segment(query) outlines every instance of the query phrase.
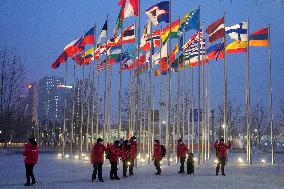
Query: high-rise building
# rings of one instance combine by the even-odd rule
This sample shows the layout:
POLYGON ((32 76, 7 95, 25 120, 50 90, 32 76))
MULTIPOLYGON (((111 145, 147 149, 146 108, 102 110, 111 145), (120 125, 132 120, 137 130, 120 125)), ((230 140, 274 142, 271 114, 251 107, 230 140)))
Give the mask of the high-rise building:
POLYGON ((40 80, 38 86, 38 120, 40 125, 43 125, 49 122, 61 122, 63 121, 64 113, 64 100, 65 90, 66 92, 67 105, 72 103, 72 87, 70 86, 65 86, 64 83, 64 79, 63 77, 53 76, 47 76, 40 80))

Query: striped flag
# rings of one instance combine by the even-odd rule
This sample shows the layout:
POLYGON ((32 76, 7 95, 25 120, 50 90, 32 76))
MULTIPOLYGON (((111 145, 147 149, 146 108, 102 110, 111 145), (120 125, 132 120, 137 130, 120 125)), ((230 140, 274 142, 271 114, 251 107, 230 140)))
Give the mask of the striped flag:
POLYGON ((225 30, 224 21, 224 17, 223 17, 219 19, 213 23, 209 25, 207 29, 206 30, 206 31, 209 35, 209 42, 212 43, 217 40, 217 39, 222 38, 225 36, 225 30))
POLYGON ((184 49, 184 52, 183 52, 185 60, 185 65, 191 67, 198 66, 198 60, 199 59, 201 63, 202 58, 202 54, 205 54, 205 63, 209 62, 208 61, 208 59, 206 55, 205 39, 203 39, 200 43, 200 48, 198 48, 198 42, 194 42, 189 45, 188 48, 184 49), (198 58, 198 54, 199 54, 199 58, 198 58))
POLYGON ((108 63, 106 63, 106 59, 100 63, 97 64, 97 72, 101 71, 105 69, 107 69, 105 68, 110 66, 110 64, 108 63))

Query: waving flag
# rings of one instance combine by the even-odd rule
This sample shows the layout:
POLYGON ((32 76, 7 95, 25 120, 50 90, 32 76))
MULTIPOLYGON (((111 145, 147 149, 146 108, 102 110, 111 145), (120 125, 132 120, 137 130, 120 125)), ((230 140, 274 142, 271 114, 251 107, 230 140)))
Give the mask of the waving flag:
POLYGON ((226 27, 225 29, 227 34, 229 35, 231 39, 241 41, 247 41, 248 39, 248 35, 247 31, 248 27, 248 23, 247 22, 244 22, 237 24, 230 27, 226 27))
POLYGON ((68 57, 65 51, 56 59, 57 60, 53 62, 51 66, 53 69, 57 69, 60 65, 61 64, 66 62, 68 57))
POLYGON ((210 60, 214 60, 214 58, 217 62, 217 59, 221 59, 224 58, 224 44, 222 41, 220 44, 216 44, 209 47, 208 48, 206 51, 206 53, 209 61, 210 60))
POLYGON ((98 72, 102 70, 107 69, 105 68, 110 66, 110 64, 106 62, 106 59, 104 60, 100 63, 97 64, 97 72, 98 72))
POLYGON ((146 38, 141 39, 141 45, 140 45, 142 50, 145 51, 147 51, 151 49, 151 39, 152 37, 153 44, 153 48, 159 47, 160 46, 161 38, 160 36, 161 30, 157 30, 152 33, 153 34, 148 34, 148 35, 144 37, 146 38))
POLYGON ((122 21, 125 18, 132 16, 138 16, 138 8, 139 0, 119 0, 121 1, 117 4, 120 6, 122 6, 121 16, 120 17, 122 21))
POLYGON ((94 44, 94 27, 92 27, 84 36, 81 40, 80 45, 80 46, 84 46, 90 44, 94 44))
POLYGON ((180 26, 179 21, 180 20, 175 20, 175 21, 168 25, 163 29, 161 31, 161 35, 160 33, 162 41, 164 44, 168 39, 170 34, 171 36, 171 38, 179 38, 178 33, 177 33, 180 26))
POLYGON ((154 25, 156 26, 160 23, 164 21, 164 22, 169 23, 169 1, 163 1, 151 7, 144 12, 148 15, 148 16, 154 25))
POLYGON ((201 30, 197 32, 183 45, 183 47, 181 48, 186 49, 193 43, 200 41, 201 44, 202 42, 203 37, 203 33, 201 30))
POLYGON ((228 53, 232 53, 230 54, 238 53, 247 52, 247 42, 245 41, 239 41, 237 40, 232 43, 228 45, 227 44, 226 51, 228 53))
POLYGON ((107 34, 107 22, 109 21, 106 20, 101 31, 98 39, 97 44, 100 44, 103 37, 104 38, 105 38, 107 34))
POLYGON ((267 46, 269 45, 268 32, 268 28, 262 28, 251 34, 250 33, 249 40, 249 46, 267 46))
POLYGON ((192 29, 199 30, 200 26, 199 27, 200 19, 200 10, 198 9, 195 10, 190 12, 185 15, 181 21, 180 25, 181 25, 179 29, 180 32, 186 32, 192 29))
POLYGON ((119 46, 122 44, 120 43, 125 44, 134 43, 135 41, 135 24, 133 24, 131 25, 124 30, 122 34, 123 35, 122 40, 121 42, 121 35, 119 35, 115 40, 114 38, 108 41, 108 46, 112 47, 113 46, 119 46))
POLYGON ((224 17, 221 18, 209 25, 206 31, 209 35, 209 42, 212 43, 217 40, 217 39, 222 38, 225 36, 225 30, 224 21, 224 17))

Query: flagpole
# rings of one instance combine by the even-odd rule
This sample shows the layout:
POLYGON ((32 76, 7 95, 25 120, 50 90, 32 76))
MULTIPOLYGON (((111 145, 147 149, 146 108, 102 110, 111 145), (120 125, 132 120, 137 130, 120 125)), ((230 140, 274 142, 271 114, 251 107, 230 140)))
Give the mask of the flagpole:
POLYGON ((62 143, 62 155, 64 158, 65 152, 65 138, 66 122, 66 108, 67 104, 66 97, 66 91, 67 75, 67 61, 65 64, 65 71, 64 86, 64 115, 63 124, 62 139, 63 140, 62 143))
MULTIPOLYGON (((94 65, 93 72, 93 77, 92 81, 93 79, 92 88, 92 97, 91 95, 92 102, 92 112, 91 127, 91 145, 95 144, 94 143, 94 117, 95 109, 94 111, 95 103, 95 72, 96 66, 94 65)), ((95 64, 95 57, 94 59, 95 53, 95 44, 96 28, 96 23, 94 26, 94 55, 93 53, 94 64, 95 64)))
MULTIPOLYGON (((111 110, 111 101, 112 85, 112 67, 110 64, 108 69, 107 67, 108 70, 109 68, 108 77, 108 101, 107 99, 108 103, 108 111, 107 116, 108 114, 107 119, 107 123, 108 129, 107 127, 108 133, 109 138, 110 136, 110 126, 111 110)), ((107 54, 107 58, 108 56, 108 51, 106 52, 107 54)))
MULTIPOLYGON (((106 139, 106 135, 107 119, 107 110, 106 106, 107 106, 106 102, 107 88, 107 69, 108 65, 107 58, 107 45, 108 47, 107 41, 108 31, 108 27, 107 25, 106 34, 106 55, 105 66, 104 70, 105 68, 104 75, 104 117, 103 134, 103 139, 104 141, 109 142, 108 140, 108 136, 106 139)), ((108 22, 108 13, 107 16, 106 22, 108 22)))
MULTIPOLYGON (((96 95, 97 95, 96 99, 97 99, 96 116, 96 138, 100 137, 99 136, 99 120, 100 104, 100 75, 98 70, 97 72, 97 90, 96 95)), ((99 63, 98 61, 97 66, 99 63)))
MULTIPOLYGON (((87 97, 86 95, 87 107, 87 118, 86 131, 85 136, 86 138, 85 137, 86 143, 86 152, 88 152, 88 141, 89 143, 88 138, 89 132, 90 116, 90 84, 91 70, 92 68, 90 64, 89 69, 88 83, 87 94, 86 92, 87 97)), ((85 62, 84 63, 85 65, 85 62)))
POLYGON ((73 94, 72 107, 72 115, 71 130, 71 134, 70 149, 70 158, 72 158, 73 154, 73 142, 74 138, 73 138, 74 133, 75 117, 74 119, 75 113, 75 102, 76 96, 75 98, 76 90, 76 65, 74 62, 73 78, 74 76, 73 85, 73 89, 72 87, 73 91, 72 90, 73 94))
POLYGON ((122 137, 121 136, 121 96, 122 80, 122 60, 123 56, 122 53, 123 47, 122 49, 123 45, 122 46, 123 38, 123 21, 125 20, 121 20, 121 34, 120 41, 121 47, 120 58, 120 62, 119 77, 119 116, 118 131, 118 138, 122 137))
POLYGON ((159 79, 159 140, 162 144, 162 134, 161 136, 162 132, 162 122, 161 118, 162 106, 161 108, 162 104, 160 103, 162 103, 161 99, 162 93, 161 95, 162 89, 162 76, 160 76, 159 79))
POLYGON ((203 41, 203 26, 202 28, 202 48, 201 46, 202 54, 202 161, 204 164, 205 158, 205 116, 204 112, 205 110, 205 62, 204 58, 203 41))
MULTIPOLYGON (((207 119, 208 123, 207 121, 208 129, 207 128, 208 135, 208 145, 207 150, 208 148, 207 157, 209 160, 210 156, 210 116, 211 118, 210 113, 211 107, 210 102, 211 104, 210 99, 210 92, 211 94, 210 85, 210 64, 208 61, 208 68, 207 83, 207 99, 208 97, 207 101, 208 105, 207 103, 208 108, 207 113, 208 118, 207 116, 208 121, 207 119)), ((212 131, 212 135, 214 134, 212 131)))
MULTIPOLYGON (((227 136, 227 126, 228 128, 227 121, 227 84, 228 86, 227 81, 227 61, 226 52, 224 52, 224 110, 223 114, 224 113, 223 117, 224 117, 222 128, 224 129, 224 140, 226 143, 228 139, 227 136)), ((224 47, 226 47, 226 35, 224 35, 224 47)), ((224 24, 225 26, 225 21, 226 11, 224 14, 224 24)))
POLYGON ((272 62, 271 45, 271 41, 270 43, 271 37, 271 26, 269 23, 268 30, 268 47, 269 65, 269 120, 270 130, 271 148, 271 163, 274 164, 275 164, 274 144, 273 127, 273 122, 272 105, 272 62))
POLYGON ((82 80, 81 95, 81 116, 80 131, 80 154, 79 158, 81 158, 83 150, 83 132, 84 116, 84 93, 85 83, 84 74, 85 66, 85 62, 84 60, 82 72, 83 77, 82 80))
MULTIPOLYGON (((251 121, 250 118, 250 72, 249 55, 249 40, 247 37, 247 45, 246 62, 246 69, 247 79, 246 92, 247 96, 246 103, 246 110, 247 116, 246 115, 247 128, 247 141, 248 157, 248 161, 251 165, 252 164, 251 157, 251 145, 250 128, 251 121)), ((249 34, 249 19, 247 19, 248 28, 247 30, 247 34, 249 34)))
POLYGON ((195 124, 194 109, 195 104, 194 103, 195 99, 194 98, 194 67, 192 67, 191 70, 191 96, 192 94, 191 103, 191 118, 192 130, 191 128, 192 132, 192 137, 191 141, 192 139, 191 146, 191 152, 194 153, 194 146, 195 130, 195 124))
POLYGON ((186 101, 186 96, 185 92, 186 88, 185 81, 185 68, 183 65, 183 70, 184 68, 183 73, 183 120, 182 135, 182 139, 184 142, 185 138, 185 117, 186 117, 185 113, 186 103, 185 105, 186 101))
MULTIPOLYGON (((190 94, 191 94, 190 85, 191 80, 190 71, 191 71, 189 67, 188 72, 188 100, 187 98, 188 104, 188 116, 187 114, 188 118, 187 133, 187 140, 188 150, 190 147, 190 124, 191 126, 190 121, 191 103, 190 99, 191 101, 190 94)), ((183 46, 185 43, 185 34, 183 31, 183 46)), ((183 66, 185 70, 185 59, 183 55, 183 66)))
MULTIPOLYGON (((198 136, 197 142, 198 144, 198 165, 200 165, 200 157, 201 159, 200 154, 201 156, 200 151, 200 92, 201 94, 200 87, 200 81, 201 83, 200 79, 201 79, 200 77, 201 73, 200 75, 201 70, 200 65, 200 31, 198 31, 198 132, 197 130, 198 136)), ((200 18, 199 21, 199 25, 198 29, 200 29, 200 18)), ((199 11, 201 7, 202 6, 199 6, 199 11)))
MULTIPOLYGON (((171 77, 170 66, 170 62, 168 59, 168 66, 169 64, 167 78, 168 85, 167 98, 168 96, 167 103, 167 117, 166 134, 166 140, 167 152, 168 150, 167 156, 168 166, 170 166, 170 158, 171 152, 169 136, 170 120, 170 113, 171 95, 170 91, 171 85, 171 77)), ((171 47, 171 0, 169 0, 169 20, 170 26, 169 43, 168 54, 171 47)))

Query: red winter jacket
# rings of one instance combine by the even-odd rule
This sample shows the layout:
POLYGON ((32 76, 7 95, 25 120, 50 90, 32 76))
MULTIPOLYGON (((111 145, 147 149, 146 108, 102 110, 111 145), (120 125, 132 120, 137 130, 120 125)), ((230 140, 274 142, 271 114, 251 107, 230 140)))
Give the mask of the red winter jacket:
POLYGON ((179 143, 181 144, 178 144, 177 149, 177 157, 180 158, 185 158, 188 151, 188 150, 187 146, 183 143, 179 143))
POLYGON ((156 160, 162 160, 162 149, 160 144, 154 144, 154 148, 153 159, 156 160))
POLYGON ((120 154, 122 162, 123 161, 124 161, 130 158, 130 149, 131 148, 127 147, 127 145, 123 144, 122 148, 120 152, 122 152, 120 154))
POLYGON ((214 147, 216 150, 216 157, 219 158, 226 158, 227 156, 227 150, 231 148, 231 144, 229 141, 228 145, 221 141, 216 141, 214 145, 214 147))
POLYGON ((97 163, 103 163, 104 161, 104 155, 105 149, 106 149, 104 145, 100 143, 96 143, 95 145, 94 143, 91 153, 91 162, 92 164, 97 163))
POLYGON ((119 157, 121 153, 120 154, 120 150, 117 144, 113 144, 110 149, 110 154, 109 161, 112 162, 118 161, 119 157))
POLYGON ((25 143, 24 149, 23 156, 25 156, 25 161, 24 159, 25 164, 34 165, 37 163, 38 159, 38 154, 39 154, 38 150, 38 146, 36 145, 30 144, 32 143, 27 143, 26 145, 25 143))
POLYGON ((130 159, 132 160, 136 159, 137 155, 138 147, 137 146, 137 142, 132 140, 130 140, 131 145, 130 148, 130 159))

